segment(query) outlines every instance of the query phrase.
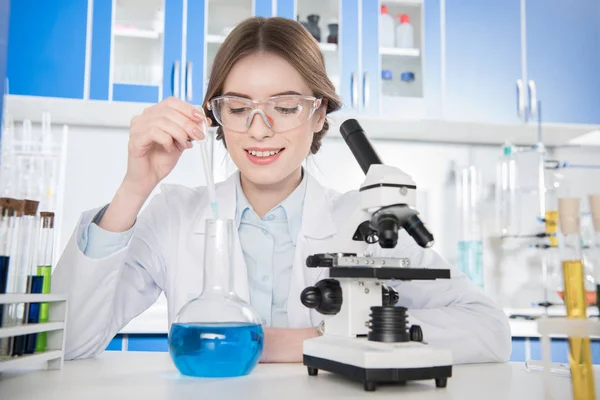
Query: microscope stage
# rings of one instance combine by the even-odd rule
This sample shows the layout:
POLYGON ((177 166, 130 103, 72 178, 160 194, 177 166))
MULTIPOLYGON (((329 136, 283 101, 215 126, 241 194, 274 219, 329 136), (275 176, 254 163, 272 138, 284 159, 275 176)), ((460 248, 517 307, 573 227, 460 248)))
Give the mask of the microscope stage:
POLYGON ((451 351, 432 348, 427 344, 416 342, 388 343, 369 341, 365 338, 348 338, 324 335, 320 337, 306 340, 303 347, 304 363, 308 368, 309 375, 316 375, 319 369, 337 373, 364 382, 365 390, 370 391, 375 390, 376 383, 383 382, 395 382, 404 383, 411 380, 435 379, 437 387, 445 387, 447 378, 451 377, 452 363, 451 351))

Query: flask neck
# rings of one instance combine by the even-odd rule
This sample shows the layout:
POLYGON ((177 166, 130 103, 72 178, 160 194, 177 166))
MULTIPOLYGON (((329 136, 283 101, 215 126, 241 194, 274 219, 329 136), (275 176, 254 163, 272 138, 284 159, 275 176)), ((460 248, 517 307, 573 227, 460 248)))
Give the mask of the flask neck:
POLYGON ((233 275, 232 258, 233 228, 233 221, 228 219, 206 219, 204 257, 204 274, 202 296, 225 296, 230 294, 232 290, 233 275))

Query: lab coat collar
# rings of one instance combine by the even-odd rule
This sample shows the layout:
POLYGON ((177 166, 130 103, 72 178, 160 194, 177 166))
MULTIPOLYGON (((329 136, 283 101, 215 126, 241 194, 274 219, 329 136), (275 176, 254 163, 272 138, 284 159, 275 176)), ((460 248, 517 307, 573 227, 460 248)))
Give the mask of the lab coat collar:
MULTIPOLYGON (((327 191, 311 174, 305 171, 307 181, 306 193, 303 206, 302 225, 300 232, 305 236, 314 239, 323 239, 335 234, 337 230, 332 218, 331 211, 332 204, 327 191)), ((234 220, 236 212, 236 183, 240 178, 239 171, 236 171, 224 181, 216 185, 215 191, 218 202, 218 209, 220 217, 234 220)), ((208 198, 202 208, 202 213, 197 217, 194 226, 194 233, 205 233, 205 220, 212 218, 212 210, 208 203, 208 198)))

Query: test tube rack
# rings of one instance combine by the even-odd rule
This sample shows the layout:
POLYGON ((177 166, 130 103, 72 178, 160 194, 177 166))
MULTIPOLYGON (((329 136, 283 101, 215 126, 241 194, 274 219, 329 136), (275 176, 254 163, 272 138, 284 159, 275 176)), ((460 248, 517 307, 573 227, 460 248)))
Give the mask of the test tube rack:
MULTIPOLYGON (((552 375, 551 338, 557 337, 600 338, 600 319, 592 318, 566 318, 568 317, 557 318, 543 317, 537 320, 538 331, 541 337, 543 371, 544 391, 546 399, 555 399, 551 394, 555 393, 552 386, 552 375)), ((596 391, 600 390, 597 386, 596 391)))
POLYGON ((67 295, 57 294, 0 294, 0 304, 7 305, 25 303, 49 303, 49 322, 25 324, 0 328, 0 338, 12 337, 43 332, 47 332, 47 351, 0 360, 0 373, 6 371, 28 369, 42 369, 59 370, 63 368, 65 343, 65 332, 67 320, 67 295))

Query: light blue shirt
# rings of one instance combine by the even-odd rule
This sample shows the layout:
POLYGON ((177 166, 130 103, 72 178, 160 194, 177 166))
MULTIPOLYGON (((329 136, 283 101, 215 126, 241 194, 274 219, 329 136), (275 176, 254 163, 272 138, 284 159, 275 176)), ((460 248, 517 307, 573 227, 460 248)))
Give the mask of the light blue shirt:
POLYGON ((300 230, 304 198, 306 190, 306 178, 303 177, 301 184, 284 200, 277 206, 272 209, 261 219, 254 211, 246 198, 238 180, 236 191, 236 221, 241 245, 248 272, 250 302, 263 320, 263 325, 269 327, 288 327, 287 303, 297 238, 300 230))
MULTIPOLYGON (((262 219, 255 213, 245 196, 238 179, 236 186, 236 210, 235 223, 238 230, 240 242, 247 268, 250 298, 250 302, 261 318, 265 327, 288 327, 287 303, 297 238, 300 230, 304 198, 306 191, 307 180, 304 175, 301 184, 284 200, 265 215, 262 219)), ((104 258, 126 247, 134 229, 120 233, 109 232, 100 228, 97 224, 106 208, 104 208, 89 226, 78 238, 78 246, 85 255, 92 258, 104 258)))

